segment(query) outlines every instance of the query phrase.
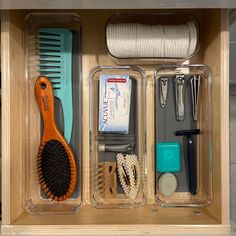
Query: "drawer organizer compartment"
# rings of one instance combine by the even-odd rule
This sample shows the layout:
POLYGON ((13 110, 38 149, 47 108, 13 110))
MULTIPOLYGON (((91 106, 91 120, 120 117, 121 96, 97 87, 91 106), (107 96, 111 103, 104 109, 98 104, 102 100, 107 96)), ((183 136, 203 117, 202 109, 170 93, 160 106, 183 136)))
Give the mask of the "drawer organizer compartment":
POLYGON ((211 151, 212 147, 212 91, 211 87, 212 81, 212 74, 210 69, 204 65, 196 65, 195 64, 178 66, 170 65, 161 66, 155 70, 155 100, 156 108, 155 113, 156 127, 156 151, 155 155, 156 161, 156 199, 159 204, 163 206, 184 206, 189 207, 208 206, 212 200, 212 155, 211 151))
POLYGON ((27 62, 26 67, 27 77, 25 90, 27 99, 25 102, 26 111, 25 121, 27 147, 26 156, 24 162, 25 184, 25 196, 24 203, 26 210, 33 214, 74 214, 78 212, 81 204, 81 157, 82 153, 81 122, 81 114, 82 109, 81 105, 82 93, 80 78, 81 72, 81 49, 80 22, 78 14, 66 13, 33 13, 26 16, 26 40, 27 62), (47 107, 52 110, 54 101, 54 113, 55 121, 51 122, 47 112, 47 107), (47 76, 52 86, 53 96, 50 97, 49 83, 44 79, 37 80, 38 76, 47 76), (64 136, 62 140, 54 131, 53 126, 57 126, 59 131, 64 136), (63 146, 65 150, 71 149, 71 153, 63 154, 63 146), (42 108, 39 113, 39 106, 42 99, 42 108), (67 160, 71 161, 69 169, 67 167, 67 160), (36 85, 46 84, 45 88, 36 85), (40 113, 43 118, 43 123, 40 119, 40 113))
MULTIPOLYGON (((44 233, 51 232, 58 234, 64 232, 69 233, 165 233, 188 232, 216 232, 229 230, 228 107, 228 33, 227 11, 218 9, 199 10, 193 9, 163 11, 159 10, 76 10, 63 12, 55 11, 46 12, 18 10, 1 12, 2 78, 3 138, 3 218, 2 233, 44 233), (72 32, 74 41, 72 74, 74 118, 70 146, 75 156, 77 175, 77 183, 72 195, 62 201, 51 201, 40 188, 36 170, 36 161, 38 150, 44 127, 35 96, 35 84, 40 66, 29 73, 29 55, 28 46, 29 36, 38 32, 41 27, 49 29, 57 27, 68 29, 72 32), (180 58, 151 56, 147 57, 114 58, 109 54, 106 34, 109 24, 126 23, 137 23, 154 27, 158 25, 180 25, 189 20, 194 22, 195 29, 198 34, 195 48, 191 54, 180 58), (104 97, 105 79, 110 79, 113 86, 114 95, 120 96, 116 78, 130 85, 122 90, 128 92, 119 101, 123 106, 119 112, 125 115, 117 127, 117 120, 110 126, 99 126, 99 115, 101 104, 98 97, 104 97), (200 133, 193 139, 196 146, 196 184, 190 185, 187 168, 186 137, 176 137, 174 131, 200 129, 200 133), (176 75, 185 75, 187 82, 187 93, 185 99, 185 121, 176 121, 176 117, 181 120, 181 111, 176 114, 174 96, 174 82, 176 75), (178 189, 171 196, 163 195, 157 185, 162 175, 173 171, 177 178, 178 189), (197 121, 193 121, 192 104, 189 80, 201 75, 201 85, 197 121), (166 141, 174 150, 174 157, 179 159, 174 165, 174 171, 158 164, 160 154, 156 144, 162 144, 161 148, 165 150, 166 141), (165 107, 160 101, 159 79, 169 77, 168 93, 165 107), (131 196, 123 188, 118 175, 123 176, 123 181, 128 187, 140 177, 138 192, 131 196), (135 167, 127 168, 117 162, 117 156, 123 161, 129 155, 135 158, 140 170, 140 175, 135 167), (27 26, 25 20, 28 15, 27 26), (123 154, 118 155, 117 150, 123 154), (190 189, 196 189, 196 193, 190 189)), ((62 135, 65 122, 59 102, 55 98, 55 112, 58 113, 56 120, 62 135)))
POLYGON ((92 70, 90 74, 91 116, 91 156, 90 154, 91 164, 90 169, 91 202, 95 207, 118 208, 122 208, 140 206, 144 205, 146 200, 143 183, 145 171, 144 161, 145 151, 145 135, 144 131, 145 125, 145 73, 141 68, 125 66, 123 67, 104 67, 100 66, 92 70))

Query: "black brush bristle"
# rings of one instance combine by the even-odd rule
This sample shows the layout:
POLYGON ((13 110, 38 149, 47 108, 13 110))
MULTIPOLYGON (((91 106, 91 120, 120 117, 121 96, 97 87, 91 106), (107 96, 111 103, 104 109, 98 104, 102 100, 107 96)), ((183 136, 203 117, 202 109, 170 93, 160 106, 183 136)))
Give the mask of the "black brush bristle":
POLYGON ((69 190, 70 185, 71 181, 71 170, 70 163, 67 152, 64 147, 59 141, 55 140, 51 140, 47 142, 46 141, 45 145, 41 146, 39 150, 38 155, 37 167, 39 175, 39 180, 45 183, 47 188, 51 192, 51 196, 48 196, 53 198, 57 197, 59 198, 65 195, 69 190))

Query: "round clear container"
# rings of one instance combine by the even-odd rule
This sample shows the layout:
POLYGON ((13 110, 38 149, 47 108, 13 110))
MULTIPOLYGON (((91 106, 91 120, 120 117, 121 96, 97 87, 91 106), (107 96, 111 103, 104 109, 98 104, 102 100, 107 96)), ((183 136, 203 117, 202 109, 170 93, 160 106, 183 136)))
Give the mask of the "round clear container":
MULTIPOLYGON (((118 13, 111 16, 108 20, 106 24, 106 30, 105 28, 106 36, 105 38, 106 42, 106 46, 108 53, 112 58, 115 63, 119 65, 129 65, 160 64, 164 63, 169 64, 175 63, 181 64, 181 62, 185 61, 194 56, 198 52, 200 45, 199 24, 195 16, 189 14, 183 13, 169 13, 147 14, 134 14, 122 13, 118 13), (118 56, 111 52, 111 49, 108 44, 108 37, 107 35, 108 31, 108 27, 114 24, 140 24, 146 26, 153 26, 158 25, 169 26, 187 24, 187 22, 191 22, 194 24, 196 32, 196 43, 195 50, 190 54, 186 56, 182 57, 177 57, 167 56, 169 57, 162 56, 158 57, 148 56, 143 57, 141 56, 134 56, 130 55, 122 56, 118 56)), ((149 41, 142 43, 145 48, 144 44, 150 42, 151 38, 150 35, 150 39, 146 39, 149 41)), ((118 44, 123 42, 116 39, 118 44)), ((178 47, 177 43, 174 47, 178 47)), ((129 46, 132 47, 132 42, 129 46)), ((127 41, 131 40, 126 38, 127 41)), ((119 36, 118 31, 116 32, 119 36)), ((139 50, 138 48, 135 50, 139 50)))

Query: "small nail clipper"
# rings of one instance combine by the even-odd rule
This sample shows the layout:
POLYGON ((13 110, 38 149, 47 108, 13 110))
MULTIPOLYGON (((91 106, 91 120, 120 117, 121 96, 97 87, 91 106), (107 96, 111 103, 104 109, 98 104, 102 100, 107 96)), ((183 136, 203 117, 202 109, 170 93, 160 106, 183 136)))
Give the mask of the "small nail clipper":
POLYGON ((160 78, 159 86, 160 102, 161 107, 164 108, 166 106, 168 93, 168 78, 164 77, 162 78, 160 78))
POLYGON ((176 110, 176 120, 179 121, 183 121, 185 116, 185 95, 186 85, 186 81, 183 74, 179 74, 181 75, 176 75, 176 77, 174 79, 175 88, 175 92, 176 110))
POLYGON ((197 121, 198 117, 199 98, 200 96, 200 85, 201 79, 200 75, 194 75, 190 80, 191 92, 192 102, 192 106, 193 120, 196 121, 197 121))

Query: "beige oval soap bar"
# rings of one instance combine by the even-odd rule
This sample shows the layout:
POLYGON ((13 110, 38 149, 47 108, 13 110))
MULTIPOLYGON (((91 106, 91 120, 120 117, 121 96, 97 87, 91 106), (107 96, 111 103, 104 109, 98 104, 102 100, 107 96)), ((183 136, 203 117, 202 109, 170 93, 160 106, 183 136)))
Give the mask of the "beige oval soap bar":
POLYGON ((176 190, 177 188, 177 180, 174 174, 170 173, 166 173, 162 175, 161 176, 159 179, 158 186, 159 190, 163 195, 168 196, 172 195, 176 190))

